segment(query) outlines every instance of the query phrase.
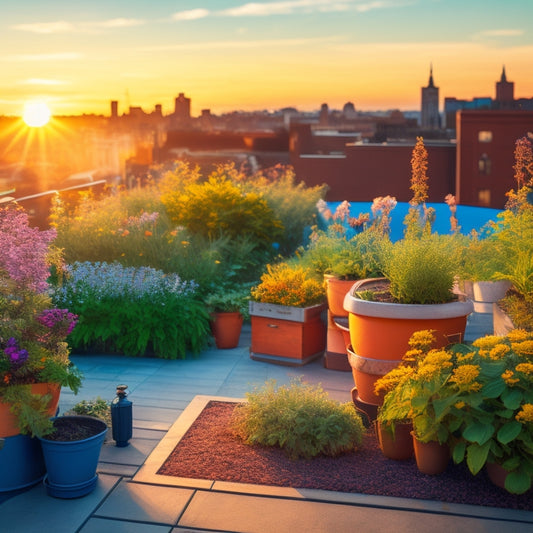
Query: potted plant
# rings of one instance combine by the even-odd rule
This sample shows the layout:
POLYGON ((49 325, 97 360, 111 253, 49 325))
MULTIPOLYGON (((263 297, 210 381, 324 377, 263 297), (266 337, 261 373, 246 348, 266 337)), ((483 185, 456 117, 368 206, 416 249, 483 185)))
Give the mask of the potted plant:
POLYGON ((238 344, 244 320, 249 318, 250 284, 245 284, 233 285, 223 284, 218 287, 207 295, 205 299, 205 303, 211 315, 211 328, 217 348, 224 349, 235 348, 238 344))
POLYGON ((465 347, 456 356, 456 361, 447 388, 451 391, 447 396, 446 407, 450 413, 448 428, 461 438, 452 441, 452 458, 457 463, 465 461, 470 471, 475 475, 485 466, 491 479, 511 493, 520 494, 530 490, 533 477, 533 333, 517 329, 504 336, 488 336, 477 339, 472 346, 465 347))
POLYGON ((77 415, 53 418, 53 430, 44 437, 38 437, 41 443, 47 474, 45 481, 47 493, 53 497, 69 499, 84 496, 93 491, 96 485, 98 476, 96 472, 99 456, 107 431, 107 424, 99 418, 93 417, 77 415))
POLYGON ((308 269, 301 266, 287 263, 281 263, 274 265, 267 265, 267 271, 262 275, 260 283, 251 289, 252 299, 249 303, 252 329, 252 339, 250 353, 252 359, 291 365, 302 365, 321 356, 325 348, 326 330, 323 312, 326 308, 324 286, 322 281, 308 269))
POLYGON ((53 230, 45 232, 29 227, 27 214, 16 206, 10 205, 0 210, 0 244, 2 251, 0 258, 0 306, 2 313, 0 324, 0 438, 4 438, 4 445, 0 453, 0 491, 10 491, 29 486, 42 479, 45 471, 38 441, 32 438, 46 433, 51 427, 50 418, 56 414, 61 386, 67 386, 76 393, 81 383, 81 373, 69 362, 69 348, 65 341, 75 324, 77 317, 65 309, 55 309, 47 294, 49 270, 50 246, 55 234, 53 230))
POLYGON ((474 308, 472 302, 453 292, 460 263, 461 240, 457 234, 441 235, 432 232, 433 211, 425 205, 427 190, 423 144, 419 137, 412 160, 413 172, 411 187, 415 193, 405 220, 406 230, 403 238, 393 243, 385 236, 375 242, 380 268, 385 278, 361 280, 355 283, 350 292, 345 296, 344 307, 349 313, 349 325, 351 349, 349 359, 354 371, 355 384, 361 399, 358 381, 368 383, 367 393, 363 402, 377 406, 381 400, 374 394, 373 385, 377 379, 398 364, 409 347, 409 339, 414 332, 420 330, 436 330, 437 346, 441 347, 451 342, 461 342, 465 331, 467 318, 474 308))

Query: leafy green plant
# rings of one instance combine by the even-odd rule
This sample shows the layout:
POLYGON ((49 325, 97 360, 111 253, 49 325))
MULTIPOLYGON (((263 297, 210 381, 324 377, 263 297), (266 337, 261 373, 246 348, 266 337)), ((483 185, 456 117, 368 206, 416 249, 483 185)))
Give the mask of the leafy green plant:
POLYGON ((111 427, 111 413, 110 402, 107 401, 99 396, 89 400, 83 400, 74 405, 65 415, 73 414, 96 417, 106 423, 109 428, 111 427))
POLYGON ((433 233, 417 238, 405 238, 394 243, 383 243, 379 251, 381 268, 385 276, 390 282, 390 291, 394 299, 399 303, 412 304, 425 304, 444 303, 452 300, 454 296, 452 292, 456 274, 459 270, 460 260, 460 251, 459 242, 456 235, 438 235, 433 233))
POLYGON ((234 285, 227 283, 223 283, 205 297, 205 303, 209 312, 240 312, 244 319, 249 319, 249 305, 251 284, 240 284, 234 285))
POLYGON ((248 235, 253 236, 254 240, 264 248, 270 247, 282 233, 282 225, 263 197, 258 192, 245 192, 231 181, 224 173, 219 171, 209 177, 207 181, 202 183, 192 182, 181 192, 162 195, 162 200, 171 219, 175 224, 188 228, 192 233, 202 235, 210 239, 214 239, 224 235, 233 238, 248 235))
POLYGON ((301 380, 294 380, 291 384, 277 387, 275 381, 269 381, 261 388, 247 394, 247 402, 239 405, 235 408, 232 418, 231 426, 234 433, 248 444, 280 447, 292 458, 311 458, 321 454, 329 456, 335 456, 348 451, 354 451, 361 444, 364 428, 360 417, 351 403, 343 404, 330 400, 321 387, 302 383, 301 380))
POLYGON ((210 336, 209 317, 204 304, 195 296, 195 283, 182 281, 177 275, 165 275, 160 271, 144 267, 140 268, 124 267, 117 263, 76 263, 68 267, 63 285, 54 290, 54 300, 69 305, 79 316, 78 326, 68 338, 76 349, 90 348, 123 353, 129 355, 143 355, 148 352, 167 359, 183 358, 189 350, 197 354, 206 344, 210 336))

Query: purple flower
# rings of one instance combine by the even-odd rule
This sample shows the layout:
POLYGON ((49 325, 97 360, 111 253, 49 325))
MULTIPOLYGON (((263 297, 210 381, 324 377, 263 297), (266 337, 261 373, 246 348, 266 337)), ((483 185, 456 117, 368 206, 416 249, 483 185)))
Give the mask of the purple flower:
POLYGON ((20 366, 25 363, 28 359, 29 355, 26 349, 19 349, 17 341, 12 337, 8 339, 6 348, 4 350, 5 355, 7 356, 10 363, 14 366, 20 366))

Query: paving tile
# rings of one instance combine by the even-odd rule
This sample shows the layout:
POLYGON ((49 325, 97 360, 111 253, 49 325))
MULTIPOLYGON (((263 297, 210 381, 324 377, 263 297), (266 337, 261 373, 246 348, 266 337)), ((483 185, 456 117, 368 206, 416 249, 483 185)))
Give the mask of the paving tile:
POLYGON ((126 520, 172 525, 176 525, 178 519, 193 494, 193 490, 180 488, 166 487, 122 481, 111 493, 94 514, 94 516, 126 520))
POLYGON ((103 446, 100 454, 99 461, 104 462, 111 463, 135 465, 140 466, 153 449, 155 448, 159 441, 155 439, 132 439, 127 447, 117 447, 114 441, 107 442, 103 446))
POLYGON ((236 532, 259 533, 292 533, 296 532, 317 533, 351 533, 355 531, 365 531, 371 533, 380 533, 391 531, 398 533, 418 531, 430 531, 434 533, 470 533, 474 531, 482 531, 488 533, 500 533, 508 531, 514 533, 531 532, 531 524, 490 519, 479 519, 462 516, 412 512, 399 509, 390 509, 286 499, 197 491, 177 524, 183 527, 213 529, 236 532))
POLYGON ((44 533, 48 531, 55 533, 74 533, 97 507, 118 481, 119 477, 100 474, 95 490, 82 498, 74 499, 59 499, 48 496, 44 486, 40 484, 30 490, 12 498, 0 505, 0 531, 19 533, 44 533))
POLYGON ((119 521, 100 518, 91 518, 80 531, 80 533, 146 533, 169 533, 169 526, 167 525, 150 524, 127 521, 119 521))

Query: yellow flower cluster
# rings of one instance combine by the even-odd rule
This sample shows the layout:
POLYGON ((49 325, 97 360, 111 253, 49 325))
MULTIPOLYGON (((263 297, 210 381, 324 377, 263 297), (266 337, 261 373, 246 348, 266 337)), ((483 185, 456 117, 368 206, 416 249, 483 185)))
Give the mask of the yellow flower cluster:
POLYGON ((520 372, 529 376, 533 376, 533 363, 519 363, 516 367, 516 371, 520 372))
POLYGON ((510 342, 521 342, 529 339, 533 339, 533 333, 527 331, 523 329, 513 329, 515 330, 511 330, 507 335, 507 339, 508 338, 510 342))
POLYGON ((433 365, 438 367, 444 370, 453 366, 452 359, 452 354, 444 350, 431 350, 424 359, 422 363, 424 365, 433 365))
POLYGON ((525 340, 521 342, 512 342, 511 345, 512 350, 519 355, 524 356, 533 356, 533 340, 525 340))
POLYGON ((415 371, 413 367, 400 365, 392 370, 388 373, 376 381, 374 390, 377 395, 388 392, 392 390, 402 381, 414 375, 415 371))
POLYGON ((493 335, 487 335, 487 336, 479 338, 473 341, 472 345, 480 349, 481 350, 485 350, 489 351, 496 346, 502 343, 502 337, 497 336, 493 335))
POLYGON ((480 367, 477 365, 467 364, 458 367, 454 369, 451 378, 450 376, 450 381, 455 383, 458 387, 471 392, 476 392, 480 390, 482 386, 481 384, 475 381, 480 372, 480 367))
POLYGON ((508 369, 501 375, 501 376, 507 385, 512 387, 513 386, 520 381, 519 378, 512 377, 514 376, 514 372, 512 370, 508 369))
POLYGON ((505 357, 506 353, 507 355, 511 349, 508 345, 504 344, 498 344, 490 350, 488 354, 489 358, 495 360, 499 360, 505 357))
POLYGON ((422 330, 414 332, 409 341, 409 346, 415 350, 427 352, 436 341, 435 330, 422 330))
POLYGON ((521 409, 517 414, 515 417, 519 422, 524 423, 533 423, 533 404, 524 404, 521 409))

